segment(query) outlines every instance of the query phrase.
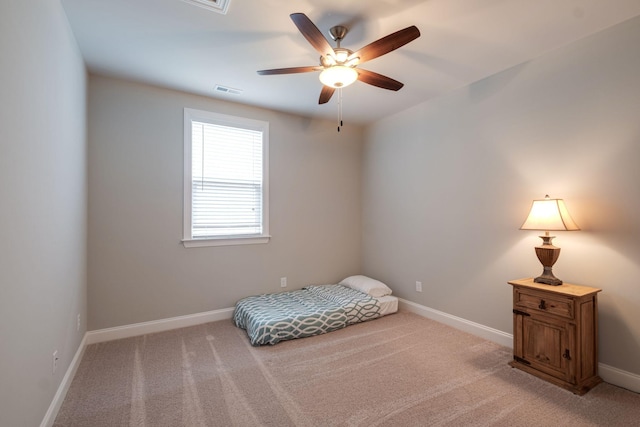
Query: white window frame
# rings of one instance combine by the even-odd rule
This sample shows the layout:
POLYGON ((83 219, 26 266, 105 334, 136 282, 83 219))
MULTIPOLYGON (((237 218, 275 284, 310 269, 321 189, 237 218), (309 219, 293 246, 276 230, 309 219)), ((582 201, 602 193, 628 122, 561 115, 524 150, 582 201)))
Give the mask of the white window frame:
POLYGON ((269 174, 268 162, 269 150, 269 126, 268 122, 215 113, 207 111, 188 108, 184 108, 184 197, 183 220, 183 243, 185 247, 195 247, 218 246, 268 243, 270 238, 269 231, 269 184, 268 180, 269 174), (192 233, 192 125, 193 121, 225 126, 262 131, 263 136, 262 159, 263 165, 262 172, 263 176, 262 187, 262 235, 240 235, 200 238, 193 238, 192 233))

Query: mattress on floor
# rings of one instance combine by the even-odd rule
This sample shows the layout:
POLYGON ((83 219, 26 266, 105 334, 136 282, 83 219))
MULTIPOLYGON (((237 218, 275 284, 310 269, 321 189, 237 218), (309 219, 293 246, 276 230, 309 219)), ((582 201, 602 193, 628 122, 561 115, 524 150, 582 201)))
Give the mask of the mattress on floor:
POLYGON ((356 323, 377 318, 397 310, 397 298, 393 297, 374 298, 364 293, 342 285, 313 285, 300 290, 278 293, 253 296, 242 299, 236 305, 233 318, 236 326, 245 329, 252 345, 273 344, 286 340, 322 334, 356 323))

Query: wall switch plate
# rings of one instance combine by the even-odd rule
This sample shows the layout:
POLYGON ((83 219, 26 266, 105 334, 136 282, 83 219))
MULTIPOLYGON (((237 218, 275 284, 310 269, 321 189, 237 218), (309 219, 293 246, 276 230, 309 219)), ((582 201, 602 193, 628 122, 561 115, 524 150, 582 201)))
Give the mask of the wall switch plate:
POLYGON ((416 291, 418 292, 422 292, 422 282, 418 281, 416 281, 416 291))
POLYGON ((77 318, 76 331, 78 332, 80 331, 81 321, 81 317, 79 313, 77 316, 77 318))
POLYGON ((282 277, 280 280, 280 284, 281 288, 283 288, 287 287, 287 279, 286 277, 282 277))

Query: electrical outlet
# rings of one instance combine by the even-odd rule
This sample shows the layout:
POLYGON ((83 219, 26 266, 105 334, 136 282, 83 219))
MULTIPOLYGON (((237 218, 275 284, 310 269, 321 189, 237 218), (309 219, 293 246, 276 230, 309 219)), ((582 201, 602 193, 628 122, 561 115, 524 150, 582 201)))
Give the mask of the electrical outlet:
POLYGON ((77 316, 77 322, 76 327, 77 332, 81 331, 80 330, 81 322, 81 317, 79 313, 77 316))
POLYGON ((53 353, 52 358, 52 374, 56 374, 54 373, 56 372, 59 358, 58 356, 58 352, 56 349, 53 353))
POLYGON ((286 288, 287 286, 287 278, 285 277, 281 277, 280 282, 280 287, 282 288, 286 288))
POLYGON ((422 282, 418 281, 416 281, 416 291, 418 292, 422 292, 422 282))

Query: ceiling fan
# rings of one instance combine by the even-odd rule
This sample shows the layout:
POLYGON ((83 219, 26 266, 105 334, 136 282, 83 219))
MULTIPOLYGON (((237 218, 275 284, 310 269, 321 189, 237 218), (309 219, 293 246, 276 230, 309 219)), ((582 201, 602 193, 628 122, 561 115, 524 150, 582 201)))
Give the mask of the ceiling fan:
POLYGON ((330 29, 330 35, 338 46, 334 49, 313 22, 304 13, 295 13, 290 16, 297 28, 307 40, 320 54, 320 64, 316 66, 309 66, 262 70, 256 72, 261 75, 291 74, 321 71, 319 78, 323 84, 318 104, 328 103, 336 89, 345 87, 358 80, 374 86, 390 90, 397 91, 403 87, 403 83, 383 75, 356 67, 363 63, 381 56, 401 47, 419 37, 421 33, 416 26, 411 26, 388 35, 373 42, 354 52, 348 49, 343 48, 339 45, 349 30, 343 26, 335 26, 330 29))

